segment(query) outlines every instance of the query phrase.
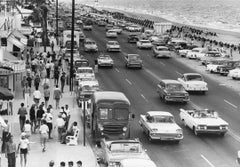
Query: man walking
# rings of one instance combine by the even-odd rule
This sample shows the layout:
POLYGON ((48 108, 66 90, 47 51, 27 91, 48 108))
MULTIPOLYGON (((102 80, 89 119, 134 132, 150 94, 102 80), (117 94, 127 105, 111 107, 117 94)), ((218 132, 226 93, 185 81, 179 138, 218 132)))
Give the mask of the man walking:
POLYGON ((45 152, 46 150, 46 142, 48 137, 49 129, 47 125, 46 124, 46 120, 42 120, 42 123, 39 130, 40 134, 41 142, 41 146, 43 147, 42 152, 45 152))
POLYGON ((62 74, 60 78, 61 84, 61 91, 63 94, 64 90, 64 89, 66 78, 65 74, 67 73, 63 72, 62 73, 62 74))
POLYGON ((25 107, 24 108, 24 103, 21 103, 21 106, 18 111, 19 118, 20 128, 20 129, 22 133, 24 129, 23 129, 26 119, 27 111, 25 107))
POLYGON ((56 103, 56 109, 57 109, 61 108, 59 106, 60 99, 62 96, 61 90, 57 87, 59 86, 57 84, 54 90, 53 98, 55 99, 56 103))

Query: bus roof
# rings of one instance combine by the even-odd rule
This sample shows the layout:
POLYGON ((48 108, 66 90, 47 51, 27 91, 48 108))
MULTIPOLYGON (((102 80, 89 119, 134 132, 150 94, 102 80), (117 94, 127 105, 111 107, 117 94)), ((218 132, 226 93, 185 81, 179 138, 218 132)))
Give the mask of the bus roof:
POLYGON ((122 92, 110 91, 97 91, 99 92, 95 92, 93 96, 95 100, 96 104, 98 101, 105 100, 115 100, 124 101, 130 105, 130 101, 128 99, 122 92))

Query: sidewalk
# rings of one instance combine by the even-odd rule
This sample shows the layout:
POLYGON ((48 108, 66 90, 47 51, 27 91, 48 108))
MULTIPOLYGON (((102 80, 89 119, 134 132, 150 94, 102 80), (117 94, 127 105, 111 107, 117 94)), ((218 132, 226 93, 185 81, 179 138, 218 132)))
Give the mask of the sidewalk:
MULTIPOLYGON (((60 102, 60 106, 65 106, 63 105, 68 104, 71 111, 71 116, 69 126, 72 122, 76 121, 78 122, 78 126, 80 130, 80 136, 78 140, 78 146, 68 146, 64 144, 60 144, 57 140, 57 132, 55 128, 53 131, 53 139, 47 142, 47 150, 43 153, 41 149, 40 142, 40 134, 32 134, 30 141, 30 151, 28 157, 27 167, 47 167, 50 160, 55 160, 55 166, 58 167, 61 161, 67 162, 72 160, 74 163, 79 160, 83 161, 83 166, 90 167, 94 167, 98 166, 96 160, 95 156, 87 140, 85 148, 83 145, 83 129, 80 111, 78 107, 73 93, 69 92, 69 87, 70 86, 66 85, 63 97, 60 102)), ((11 125, 11 131, 14 137, 14 142, 18 145, 20 135, 20 131, 18 117, 17 112, 20 105, 24 100, 22 97, 22 93, 20 83, 20 78, 19 76, 17 82, 16 94, 13 107, 14 112, 12 116, 3 116, 3 118, 8 120, 11 125)), ((7 167, 7 160, 3 154, 2 156, 2 161, 0 167, 7 167)), ((60 110, 54 110, 53 116, 55 121, 60 110)), ((20 167, 20 158, 18 154, 16 163, 16 167, 20 167)), ((50 89, 53 90, 54 86, 53 79, 51 79, 50 85, 50 89)), ((53 92, 51 92, 51 97, 49 103, 55 106, 52 96, 53 92)), ((39 91, 43 92, 41 87, 39 91)), ((36 48, 40 50, 44 48, 40 48, 36 48)), ((49 46, 47 50, 50 50, 49 46)), ((41 101, 44 101, 42 97, 41 101)), ((33 98, 31 95, 31 99, 33 98)))

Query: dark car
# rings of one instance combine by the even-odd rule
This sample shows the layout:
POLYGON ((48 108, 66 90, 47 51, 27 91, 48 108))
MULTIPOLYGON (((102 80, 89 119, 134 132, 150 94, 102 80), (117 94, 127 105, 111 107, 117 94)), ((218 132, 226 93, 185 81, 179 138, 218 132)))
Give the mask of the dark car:
POLYGON ((179 102, 186 103, 190 100, 188 92, 186 92, 184 88, 180 82, 176 80, 161 80, 157 86, 157 92, 162 100, 166 103, 169 102, 179 102))
POLYGON ((128 43, 136 43, 139 39, 137 34, 129 34, 128 37, 128 43))
POLYGON ((228 75, 229 71, 236 68, 236 67, 240 66, 240 61, 228 61, 223 65, 218 67, 217 71, 218 69, 218 72, 222 75, 226 75, 224 76, 228 75))

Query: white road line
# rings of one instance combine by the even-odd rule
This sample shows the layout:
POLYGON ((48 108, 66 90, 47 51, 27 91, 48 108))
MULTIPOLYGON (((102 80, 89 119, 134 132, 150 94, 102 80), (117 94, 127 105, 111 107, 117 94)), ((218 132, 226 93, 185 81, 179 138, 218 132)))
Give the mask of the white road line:
POLYGON ((239 108, 237 106, 224 99, 224 103, 225 102, 235 108, 239 108))
POLYGON ((221 86, 226 86, 226 84, 222 83, 218 84, 221 86))
POLYGON ((159 63, 162 64, 164 66, 166 65, 162 62, 159 63))
POLYGON ((131 86, 132 84, 128 79, 125 79, 131 86))
POLYGON ((148 101, 144 95, 142 93, 141 96, 144 100, 148 102, 148 101))
POLYGON ((201 154, 201 156, 211 167, 215 167, 208 159, 201 154))
POLYGON ((159 81, 161 81, 161 78, 156 75, 156 74, 149 70, 145 68, 145 71, 151 75, 153 77, 159 81))
POLYGON ((121 72, 116 68, 114 69, 118 72, 121 72))
POLYGON ((177 74, 182 75, 180 72, 176 71, 175 71, 177 74))

